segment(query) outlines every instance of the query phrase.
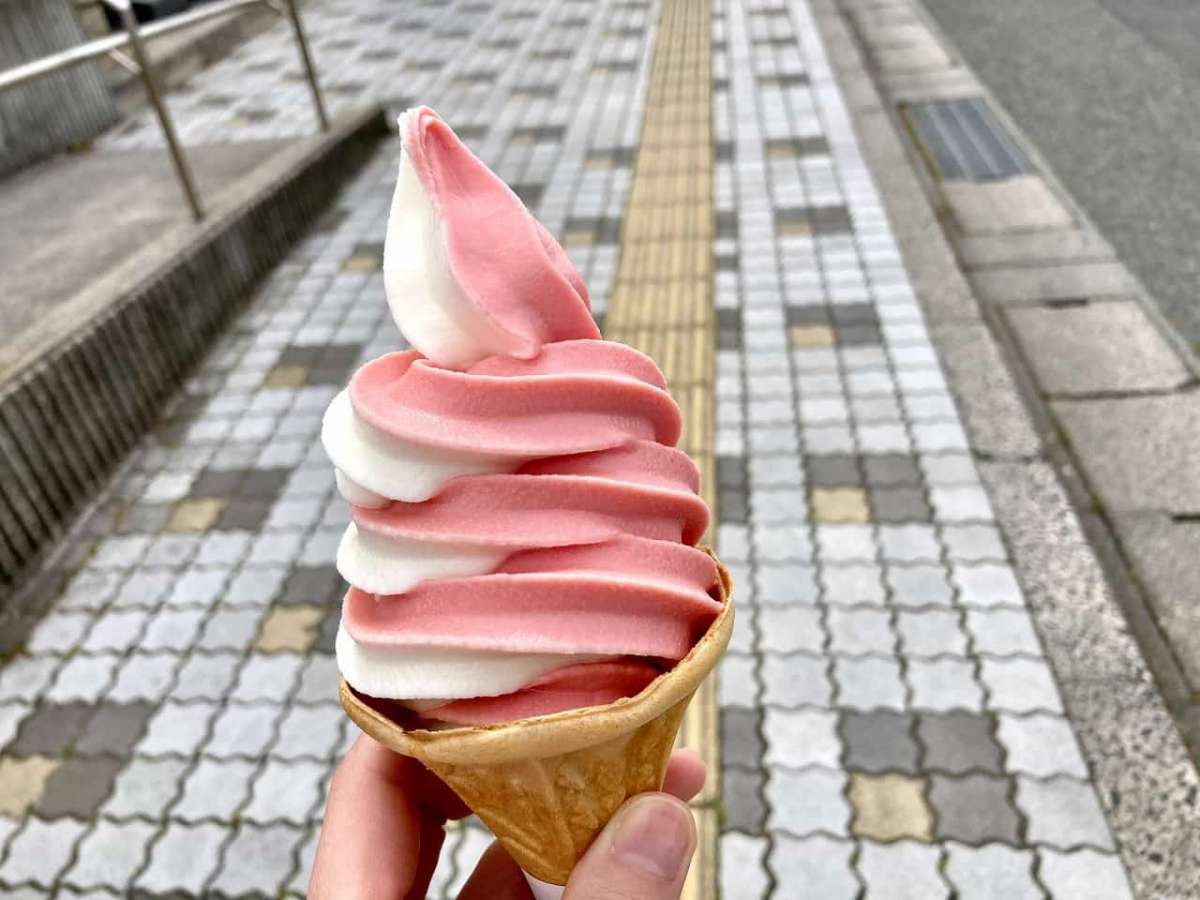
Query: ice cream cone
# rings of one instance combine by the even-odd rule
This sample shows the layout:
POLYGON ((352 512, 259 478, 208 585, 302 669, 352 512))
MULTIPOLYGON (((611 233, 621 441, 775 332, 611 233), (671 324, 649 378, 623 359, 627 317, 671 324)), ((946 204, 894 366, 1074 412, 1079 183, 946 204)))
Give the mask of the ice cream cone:
POLYGON ((564 885, 573 867, 619 806, 631 795, 660 789, 682 716, 694 692, 717 663, 732 633, 733 620, 730 573, 717 561, 724 610, 686 656, 637 695, 608 704, 488 726, 408 731, 341 681, 340 698, 345 711, 365 733, 397 753, 416 758, 436 774, 484 821, 525 872, 546 883, 564 885))

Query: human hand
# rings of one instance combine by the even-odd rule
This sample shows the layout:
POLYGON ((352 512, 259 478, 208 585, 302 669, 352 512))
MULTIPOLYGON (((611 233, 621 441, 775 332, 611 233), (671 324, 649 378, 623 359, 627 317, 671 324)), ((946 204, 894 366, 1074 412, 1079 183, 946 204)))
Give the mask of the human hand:
MULTIPOLYGON (((394 754, 364 735, 360 736, 334 775, 309 889, 312 900, 385 900, 423 900, 439 858, 446 821, 467 816, 470 810, 439 780, 415 760, 394 754)), ((704 784, 704 765, 698 756, 690 751, 675 751, 668 767, 663 792, 638 795, 623 805, 576 866, 562 900, 677 900, 696 844, 695 824, 684 802, 696 795, 704 784)), ((458 900, 531 900, 532 896, 521 869, 495 841, 483 856, 458 900)))

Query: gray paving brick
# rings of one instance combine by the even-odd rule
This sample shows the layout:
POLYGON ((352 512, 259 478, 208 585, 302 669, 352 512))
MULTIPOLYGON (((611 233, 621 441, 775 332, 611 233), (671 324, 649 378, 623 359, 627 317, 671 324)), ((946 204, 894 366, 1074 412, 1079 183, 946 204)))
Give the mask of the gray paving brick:
POLYGON ((907 840, 886 844, 864 840, 861 844, 857 867, 870 896, 898 900, 931 900, 949 896, 949 890, 939 872, 939 848, 907 840))
POLYGON ((823 599, 832 606, 847 605, 884 605, 886 597, 883 582, 883 569, 875 565, 846 565, 848 566, 825 567, 820 572, 820 580, 824 588, 823 599))
POLYGON ((97 705, 75 745, 75 752, 83 755, 110 754, 121 757, 127 756, 143 734, 147 722, 154 708, 147 702, 118 703, 106 702, 97 705))
POLYGON ((142 654, 136 652, 120 662, 112 688, 107 692, 107 699, 119 702, 129 702, 137 700, 158 701, 164 697, 173 683, 180 661, 178 657, 169 653, 142 654))
POLYGON ((1008 779, 990 775, 976 774, 949 776, 934 774, 929 779, 929 800, 935 814, 936 834, 939 839, 952 839, 972 844, 996 841, 1014 845, 1018 843, 1019 825, 1017 813, 1008 799, 1010 788, 1008 779))
POLYGON ((149 722, 146 735, 135 749, 139 754, 153 756, 172 754, 186 756, 192 755, 203 741, 216 708, 214 704, 207 701, 195 701, 183 704, 167 700, 149 722))
POLYGON ((81 889, 106 887, 117 892, 123 891, 143 863, 148 843, 158 829, 158 825, 137 821, 118 823, 101 820, 80 842, 74 863, 64 877, 64 882, 81 889))
POLYGON ((219 850, 229 833, 226 828, 210 823, 191 825, 172 822, 152 846, 149 863, 136 880, 135 887, 164 894, 176 891, 198 894, 219 863, 219 850))
POLYGON ((807 469, 810 483, 814 486, 836 487, 841 486, 858 486, 864 481, 856 456, 849 454, 810 455, 807 460, 807 469))
POLYGON ((170 817, 189 822, 197 822, 206 819, 215 819, 227 823, 232 821, 238 808, 248 798, 250 781, 258 767, 256 763, 243 760, 216 760, 204 757, 186 777, 180 798, 171 808, 170 817))
POLYGON ((814 767, 800 771, 780 768, 769 771, 766 794, 769 809, 768 824, 771 829, 785 831, 800 838, 820 831, 835 836, 848 836, 850 809, 844 793, 847 778, 843 773, 814 767))
POLYGON ((900 638, 900 647, 906 656, 932 656, 942 654, 965 655, 967 651, 967 637, 961 624, 959 612, 941 609, 901 610, 896 614, 896 628, 900 638))
POLYGON ((294 759, 307 757, 324 759, 330 755, 338 743, 345 715, 340 708, 329 704, 315 707, 293 706, 288 710, 278 727, 278 737, 271 750, 272 756, 284 759, 294 759))
POLYGON ((898 660, 873 657, 835 657, 833 673, 837 689, 837 704, 842 707, 867 711, 888 708, 896 710, 905 710, 907 703, 906 691, 901 676, 898 660))
POLYGON ((988 844, 978 847, 967 846, 954 842, 946 842, 947 861, 945 867, 946 878, 956 890, 961 900, 1033 900, 1046 896, 1033 879, 1033 852, 1026 850, 1020 850, 999 844, 988 844))
POLYGON ((879 537, 882 550, 882 557, 886 560, 900 562, 937 562, 941 555, 941 546, 937 538, 936 530, 931 526, 911 523, 900 525, 882 525, 879 529, 879 537))
POLYGON ((1041 779, 1018 776, 1016 780, 1016 804, 1028 819, 1027 840, 1035 844, 1046 844, 1066 851, 1084 844, 1105 851, 1114 851, 1114 845, 1094 790, 1088 783, 1064 776, 1041 779))
POLYGON ((10 841, 8 853, 0 867, 0 881, 12 885, 29 882, 42 887, 50 887, 69 862, 76 842, 87 829, 87 825, 69 818, 58 819, 50 823, 35 817, 28 817, 22 828, 10 841))
POLYGON ((273 897, 290 874, 295 864, 293 854, 303 835, 302 831, 292 826, 281 824, 265 827, 243 822, 225 850, 222 867, 209 887, 213 890, 235 896, 254 891, 273 897))
POLYGON ((188 763, 182 759, 168 758, 154 760, 135 758, 118 774, 113 792, 101 809, 104 815, 121 818, 139 816, 155 819, 160 816, 179 790, 179 783, 188 763))
POLYGON ((1049 890, 1052 897, 1057 898, 1087 897, 1091 900, 1132 900, 1133 894, 1120 861, 1116 856, 1087 848, 1083 848, 1067 852, 1060 852, 1050 848, 1040 848, 1037 852, 1039 862, 1038 871, 1039 879, 1049 890))
POLYGON ((983 707, 983 692, 975 676, 975 664, 969 659, 954 657, 931 659, 913 657, 907 660, 906 678, 912 691, 912 703, 915 708, 933 711, 949 711, 955 709, 978 711, 983 707))
POLYGON ((837 733, 837 716, 833 711, 812 709, 792 710, 769 708, 765 711, 764 730, 767 747, 765 760, 770 765, 783 765, 797 768, 812 765, 820 765, 833 769, 838 768, 843 747, 837 733))
POLYGON ((781 655, 767 652, 762 658, 763 702, 770 705, 791 708, 806 705, 829 706, 832 700, 833 688, 828 673, 828 663, 827 659, 801 654, 781 655))
POLYGON ((204 748, 204 753, 218 758, 241 756, 255 758, 264 752, 275 735, 275 724, 283 712, 278 705, 258 703, 249 705, 231 704, 224 707, 214 722, 211 736, 204 748))
POLYGON ((307 823, 321 796, 321 782, 326 778, 328 766, 319 763, 303 761, 285 761, 269 760, 253 781, 251 801, 242 813, 244 819, 262 824, 268 824, 279 819, 301 825, 307 823))
POLYGON ((759 642, 762 649, 783 653, 798 651, 821 652, 826 641, 819 610, 815 607, 801 606, 782 607, 764 606, 757 613, 760 636, 759 642))
POLYGON ((924 749, 923 765, 927 769, 952 773, 963 773, 975 771, 997 774, 1002 772, 1002 750, 992 733, 992 723, 985 717, 975 713, 956 711, 943 713, 923 713, 918 717, 917 735, 924 749))
POLYGON ((811 896, 831 900, 853 900, 858 897, 861 887, 852 870, 851 859, 854 849, 853 842, 820 835, 797 839, 784 833, 776 836, 766 864, 773 875, 777 885, 785 889, 795 886, 811 896))
POLYGON ((748 770, 728 767, 722 769, 721 778, 722 814, 722 828, 735 830, 753 834, 761 833, 765 823, 767 811, 762 795, 765 777, 761 769, 748 770))
POLYGON ((97 655, 78 654, 67 660, 59 671, 53 683, 43 696, 47 702, 60 703, 76 700, 95 702, 102 694, 111 681, 120 658, 114 654, 106 653, 97 655))
POLYGON ((835 653, 848 655, 874 653, 889 655, 895 650, 896 638, 891 628, 890 615, 887 611, 875 608, 835 608, 829 610, 827 620, 831 638, 830 649, 835 653))
POLYGON ((720 718, 721 752, 721 762, 723 766, 737 766, 748 769, 755 769, 759 767, 764 751, 764 744, 761 732, 762 711, 758 709, 730 708, 721 711, 720 718))
POLYGON ((971 608, 966 610, 966 621, 976 652, 1004 656, 1021 653, 1041 655, 1041 648, 1029 614, 1023 609, 1005 608, 985 609, 971 608))
POLYGON ((1086 779, 1088 774, 1069 723, 1061 717, 1042 713, 1019 715, 1000 713, 998 717, 997 737, 1007 752, 1007 766, 1012 771, 1042 777, 1061 774, 1086 779))
POLYGON ((942 566, 922 565, 889 566, 886 571, 886 579, 892 593, 891 598, 894 604, 901 607, 918 608, 933 606, 948 607, 952 605, 953 595, 945 570, 942 566))
POLYGON ((719 703, 723 707, 751 707, 757 704, 758 683, 755 670, 757 665, 755 657, 728 650, 719 665, 718 680, 719 703))
POLYGON ((765 606, 776 606, 800 604, 815 604, 818 594, 815 570, 809 566, 794 564, 758 565, 754 571, 753 582, 756 600, 765 606))
POLYGON ((20 756, 38 755, 53 756, 59 755, 78 737, 91 713, 91 705, 83 701, 71 701, 62 703, 48 703, 37 706, 22 721, 15 738, 7 748, 10 753, 20 756))
POLYGON ((1053 677, 1048 666, 1040 660, 1022 658, 1000 659, 985 657, 980 660, 980 679, 988 693, 987 704, 990 708, 1018 712, 1044 711, 1062 713, 1062 706, 1053 677))
POLYGON ((913 721, 912 716, 885 710, 866 712, 844 711, 840 717, 839 732, 845 751, 845 765, 850 770, 876 773, 891 772, 917 773, 919 749, 912 735, 913 721))
POLYGON ((765 867, 768 843, 765 838, 735 833, 726 833, 721 836, 719 846, 720 894, 723 900, 760 900, 768 895, 769 883, 765 867))

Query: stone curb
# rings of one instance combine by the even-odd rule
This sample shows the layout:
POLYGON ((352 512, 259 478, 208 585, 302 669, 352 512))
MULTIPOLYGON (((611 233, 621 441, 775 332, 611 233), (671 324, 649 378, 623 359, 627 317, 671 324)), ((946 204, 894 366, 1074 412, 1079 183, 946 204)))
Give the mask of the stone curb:
POLYGON ((1163 678, 1163 665, 1174 667, 1106 527, 1088 509, 1083 481, 1061 443, 1011 336, 997 311, 981 307, 943 228, 950 210, 935 206, 936 189, 905 140, 895 111, 881 95, 880 76, 848 18, 846 0, 812 0, 817 24, 868 163, 874 175, 931 332, 971 436, 971 442, 1017 570, 1030 595, 1036 622, 1138 896, 1189 896, 1200 855, 1187 799, 1199 783, 1194 765, 1159 691, 1166 691, 1168 704, 1181 683, 1178 673, 1163 678))
POLYGON ((43 323, 38 335, 0 365, 0 555, 0 590, 12 591, 154 421, 164 400, 177 388, 258 280, 287 253, 389 130, 378 107, 367 107, 344 116, 326 135, 298 142, 211 202, 209 216, 202 224, 175 232, 140 253, 43 323))

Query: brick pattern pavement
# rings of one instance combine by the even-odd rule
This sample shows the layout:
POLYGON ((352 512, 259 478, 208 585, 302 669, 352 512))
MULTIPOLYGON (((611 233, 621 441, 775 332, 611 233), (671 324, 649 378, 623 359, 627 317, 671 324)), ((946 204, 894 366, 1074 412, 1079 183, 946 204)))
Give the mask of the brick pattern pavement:
POLYGON ((742 587, 736 635, 720 673, 723 767, 722 898, 779 897, 1130 897, 1126 879, 975 467, 965 434, 806 4, 714 0, 714 35, 718 335, 716 447, 721 517, 718 548, 742 587))
MULTIPOLYGON (((740 621, 720 678, 723 898, 815 896, 1126 897, 1125 879, 974 467, 964 433, 803 0, 776 5, 715 0, 712 11, 716 330, 716 475, 721 513, 718 545, 739 583, 740 621)), ((0 890, 14 896, 204 895, 265 897, 304 892, 331 767, 354 736, 336 704, 331 644, 341 583, 331 563, 347 515, 316 437, 323 408, 357 363, 400 345, 385 308, 379 265, 397 147, 392 141, 267 283, 97 506, 70 548, 57 604, 0 671, 0 890)), ((416 99, 436 106, 529 202, 581 266, 603 320, 616 266, 621 222, 640 130, 657 3, 613 2, 403 4, 333 1, 308 4, 306 18, 334 108, 366 94, 400 108, 416 99)), ((282 29, 256 39, 171 100, 188 143, 308 133, 310 111, 282 29)), ((454 896, 489 838, 471 821, 450 833, 433 896, 454 896)), ((142 115, 111 140, 133 145, 157 141, 142 115)))

